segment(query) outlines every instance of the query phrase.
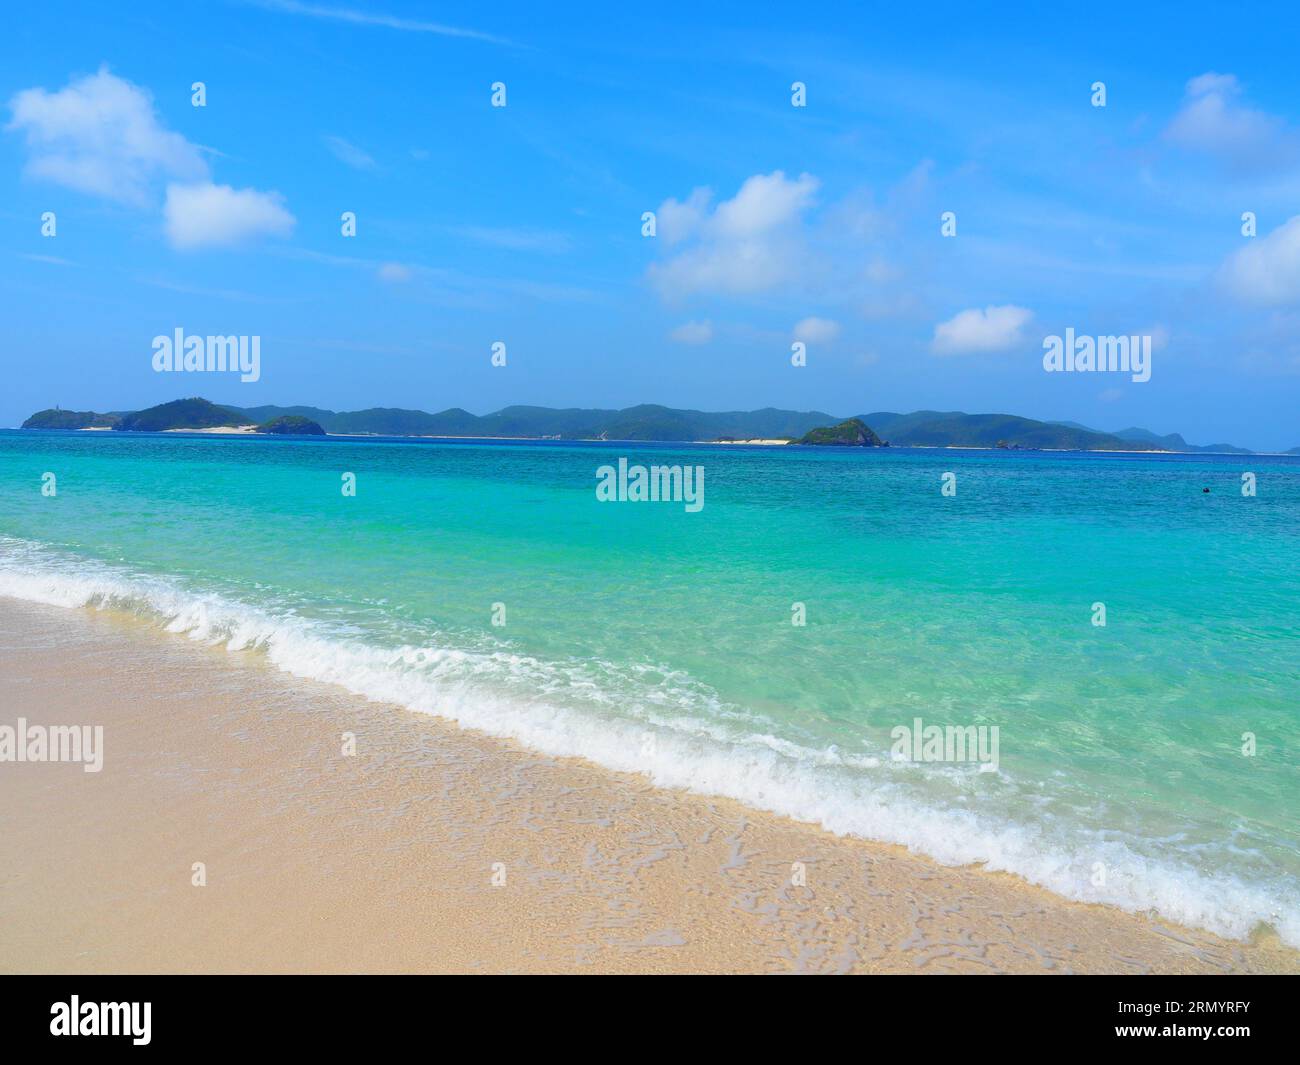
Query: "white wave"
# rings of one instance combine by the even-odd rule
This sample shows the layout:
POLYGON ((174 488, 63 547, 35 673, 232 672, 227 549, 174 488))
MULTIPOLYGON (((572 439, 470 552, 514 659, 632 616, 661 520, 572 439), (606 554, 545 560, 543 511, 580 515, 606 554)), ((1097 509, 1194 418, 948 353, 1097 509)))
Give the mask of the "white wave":
POLYGON ((925 800, 907 778, 919 768, 827 749, 817 750, 750 729, 760 720, 720 723, 708 714, 714 702, 687 684, 664 697, 662 689, 602 691, 591 697, 591 675, 513 652, 430 646, 380 647, 333 629, 328 623, 189 589, 177 580, 137 573, 57 553, 26 541, 0 539, 0 595, 64 607, 121 610, 153 618, 166 630, 235 650, 260 649, 281 671, 333 684, 371 700, 390 702, 527 745, 547 755, 583 757, 611 769, 645 774, 656 785, 730 797, 753 807, 820 825, 831 832, 902 845, 951 865, 983 864, 989 870, 1010 872, 1068 898, 1159 915, 1231 938, 1245 939, 1260 922, 1270 924, 1286 943, 1300 948, 1300 910, 1294 885, 1250 883, 1232 874, 1199 870, 1175 854, 1147 854, 1158 841, 1100 833, 1033 810, 1026 795, 1011 795, 1027 820, 960 807, 967 794, 946 803, 925 800), (694 714, 668 714, 665 705, 693 704, 694 714), (1108 869, 1104 886, 1092 883, 1098 861, 1108 869), (555 697, 566 692, 575 698, 567 703, 555 697))

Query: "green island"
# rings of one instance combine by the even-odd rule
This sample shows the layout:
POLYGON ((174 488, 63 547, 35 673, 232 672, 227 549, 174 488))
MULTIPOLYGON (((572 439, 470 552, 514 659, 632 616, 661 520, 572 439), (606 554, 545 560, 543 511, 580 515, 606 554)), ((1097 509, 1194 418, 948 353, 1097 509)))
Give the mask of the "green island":
POLYGON ((858 418, 851 418, 833 426, 822 427, 811 430, 794 443, 800 445, 875 447, 888 447, 872 429, 858 418))
POLYGON ((312 435, 321 436, 326 435, 324 429, 317 423, 305 417, 296 415, 284 415, 273 419, 256 427, 255 432, 270 435, 312 435))

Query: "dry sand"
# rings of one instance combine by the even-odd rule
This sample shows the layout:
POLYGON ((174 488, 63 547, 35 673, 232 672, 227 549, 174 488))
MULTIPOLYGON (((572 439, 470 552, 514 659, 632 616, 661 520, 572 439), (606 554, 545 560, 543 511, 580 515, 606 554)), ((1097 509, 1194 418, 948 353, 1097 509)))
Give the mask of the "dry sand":
POLYGON ((656 789, 637 776, 610 773, 580 760, 553 759, 440 721, 278 673, 256 654, 205 647, 126 618, 0 600, 0 722, 104 726, 105 766, 98 775, 71 764, 0 764, 0 969, 9 972, 313 972, 324 971, 515 972, 1300 972, 1300 956, 1269 935, 1245 945, 1107 908, 1068 902, 1007 875, 944 867, 899 848, 845 839, 734 803, 656 789), (194 862, 206 863, 206 886, 192 886, 194 862), (356 755, 344 756, 345 732, 356 736, 356 755), (792 883, 796 862, 806 870, 806 887, 792 883))

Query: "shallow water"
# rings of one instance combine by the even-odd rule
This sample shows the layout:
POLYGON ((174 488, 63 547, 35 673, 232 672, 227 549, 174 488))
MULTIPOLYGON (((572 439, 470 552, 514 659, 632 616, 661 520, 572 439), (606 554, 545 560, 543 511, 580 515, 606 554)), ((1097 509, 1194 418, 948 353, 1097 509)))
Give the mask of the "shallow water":
POLYGON ((894 449, 874 451, 530 443, 224 439, 150 435, 0 432, 0 593, 44 601, 132 610, 197 638, 262 649, 279 667, 620 769, 642 769, 658 783, 723 794, 846 832, 909 845, 949 862, 987 862, 1072 897, 1142 909, 1239 937, 1263 921, 1300 946, 1300 623, 1300 461, 1289 458, 1018 453, 894 449), (703 466, 705 506, 694 514, 682 503, 600 503, 595 493, 598 466, 629 462, 703 466), (998 772, 979 772, 977 764, 893 761, 891 729, 924 724, 998 727, 998 772), (1257 474, 1258 495, 1242 496, 1242 472, 1257 474), (56 474, 57 496, 41 494, 43 473, 56 474), (356 474, 356 497, 340 492, 344 472, 356 474), (940 493, 944 473, 956 474, 956 496, 940 493), (1243 733, 1255 735, 1257 754, 1243 756, 1243 733), (1105 603, 1106 626, 1094 626, 1094 603, 1105 603))

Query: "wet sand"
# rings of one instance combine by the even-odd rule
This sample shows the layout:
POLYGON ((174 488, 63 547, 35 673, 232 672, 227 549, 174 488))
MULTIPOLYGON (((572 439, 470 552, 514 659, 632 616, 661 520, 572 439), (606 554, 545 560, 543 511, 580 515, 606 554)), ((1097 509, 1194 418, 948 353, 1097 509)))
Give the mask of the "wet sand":
POLYGON ((900 848, 847 839, 734 803, 655 788, 638 776, 612 773, 578 759, 555 759, 415 713, 277 672, 257 654, 206 647, 122 616, 0 599, 0 724, 103 725, 104 768, 87 774, 79 764, 0 764, 0 970, 7 972, 1037 972, 1300 972, 1300 955, 1267 933, 1246 944, 1104 907, 1069 902, 1008 875, 944 866, 900 848), (204 863, 206 886, 193 885, 195 862, 204 863))

